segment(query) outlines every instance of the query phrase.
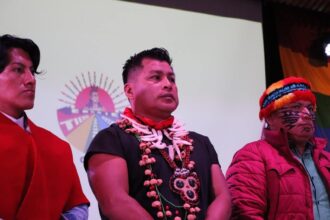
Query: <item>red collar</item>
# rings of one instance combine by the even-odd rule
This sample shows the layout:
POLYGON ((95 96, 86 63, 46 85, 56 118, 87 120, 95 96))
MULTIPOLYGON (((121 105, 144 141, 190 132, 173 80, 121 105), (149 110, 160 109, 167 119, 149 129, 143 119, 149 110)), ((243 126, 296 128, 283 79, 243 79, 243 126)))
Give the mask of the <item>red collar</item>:
POLYGON ((168 118, 159 122, 156 122, 151 119, 142 116, 138 116, 133 113, 132 109, 127 107, 124 111, 123 114, 128 117, 138 122, 149 126, 157 130, 159 130, 167 128, 171 126, 174 120, 174 118, 175 117, 171 116, 168 118))

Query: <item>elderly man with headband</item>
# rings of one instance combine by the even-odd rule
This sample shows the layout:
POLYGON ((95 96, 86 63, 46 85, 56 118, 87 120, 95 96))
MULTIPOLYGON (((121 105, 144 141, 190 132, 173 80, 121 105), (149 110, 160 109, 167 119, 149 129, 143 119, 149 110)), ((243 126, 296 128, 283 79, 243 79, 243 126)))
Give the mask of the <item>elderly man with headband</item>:
POLYGON ((330 153, 325 152, 326 140, 314 137, 314 124, 315 120, 316 100, 309 83, 305 79, 297 77, 288 77, 271 85, 265 90, 260 99, 260 109, 259 116, 261 120, 265 120, 265 126, 260 140, 247 144, 235 154, 226 175, 227 181, 232 197, 233 206, 232 219, 277 219, 281 220, 290 219, 310 219, 323 220, 330 219, 329 195, 330 191, 330 153))

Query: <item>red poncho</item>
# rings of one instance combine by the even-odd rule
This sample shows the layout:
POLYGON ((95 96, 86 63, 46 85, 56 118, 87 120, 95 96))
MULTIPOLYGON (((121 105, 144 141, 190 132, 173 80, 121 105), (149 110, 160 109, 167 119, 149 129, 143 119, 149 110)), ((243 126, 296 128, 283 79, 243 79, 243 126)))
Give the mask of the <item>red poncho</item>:
POLYGON ((88 200, 84 195, 82 191, 77 172, 73 163, 72 153, 68 143, 60 139, 45 129, 38 127, 29 120, 28 123, 31 133, 24 131, 23 129, 0 113, 0 213, 0 218, 8 220, 13 219, 17 220, 21 219, 28 220, 30 219, 39 220, 59 220, 61 213, 81 204, 88 204, 88 200))

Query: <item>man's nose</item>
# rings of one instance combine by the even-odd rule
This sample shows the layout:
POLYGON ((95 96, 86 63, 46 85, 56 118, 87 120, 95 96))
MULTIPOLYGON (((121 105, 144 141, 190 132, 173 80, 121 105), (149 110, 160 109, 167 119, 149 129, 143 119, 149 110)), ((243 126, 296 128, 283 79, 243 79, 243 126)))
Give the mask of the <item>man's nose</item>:
POLYGON ((164 77, 163 80, 163 86, 167 88, 172 88, 172 82, 170 81, 171 80, 166 77, 164 77))
POLYGON ((36 81, 34 72, 30 71, 32 70, 27 70, 25 73, 25 82, 28 83, 35 83, 35 81, 36 81))
POLYGON ((300 114, 303 119, 309 119, 313 120, 315 116, 314 115, 314 111, 310 109, 307 107, 303 107, 301 113, 302 114, 300 114))

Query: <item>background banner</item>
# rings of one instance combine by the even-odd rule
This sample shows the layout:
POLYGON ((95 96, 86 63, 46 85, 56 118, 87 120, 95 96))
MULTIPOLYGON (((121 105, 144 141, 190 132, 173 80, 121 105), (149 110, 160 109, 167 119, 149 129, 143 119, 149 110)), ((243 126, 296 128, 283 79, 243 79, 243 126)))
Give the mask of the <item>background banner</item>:
POLYGON ((0 34, 10 34, 33 39, 41 49, 41 60, 40 67, 45 73, 37 77, 37 88, 35 108, 27 112, 32 120, 39 125, 48 129, 71 144, 75 162, 84 190, 91 202, 90 219, 95 220, 100 219, 95 199, 89 186, 82 162, 83 157, 90 141, 97 132, 116 120, 123 109, 128 103, 123 93, 121 74, 123 64, 134 53, 154 47, 166 47, 173 59, 173 65, 179 90, 180 105, 174 114, 188 129, 207 135, 214 145, 224 172, 225 172, 235 152, 245 144, 260 137, 262 123, 258 120, 258 99, 265 87, 263 47, 261 24, 258 22, 178 10, 121 1, 105 0, 90 1, 86 0, 59 0, 55 1, 35 0, 0 0, 0 34))

